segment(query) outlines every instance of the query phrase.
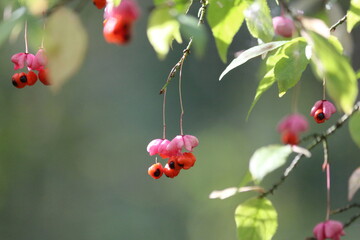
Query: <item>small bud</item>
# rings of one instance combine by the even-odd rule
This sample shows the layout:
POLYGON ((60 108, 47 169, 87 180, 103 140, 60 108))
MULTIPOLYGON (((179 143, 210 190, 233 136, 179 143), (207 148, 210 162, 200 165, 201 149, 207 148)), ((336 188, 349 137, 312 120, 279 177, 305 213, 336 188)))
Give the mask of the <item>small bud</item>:
POLYGON ((292 36, 295 31, 295 26, 292 19, 289 18, 284 16, 277 16, 272 19, 273 23, 274 30, 276 34, 282 36, 286 38, 288 38, 292 37, 292 36))
POLYGON ((340 237, 346 234, 344 233, 343 229, 343 226, 341 222, 332 220, 327 220, 327 221, 319 223, 314 227, 313 232, 314 235, 317 240, 323 240, 327 239, 336 240, 340 240, 340 237))

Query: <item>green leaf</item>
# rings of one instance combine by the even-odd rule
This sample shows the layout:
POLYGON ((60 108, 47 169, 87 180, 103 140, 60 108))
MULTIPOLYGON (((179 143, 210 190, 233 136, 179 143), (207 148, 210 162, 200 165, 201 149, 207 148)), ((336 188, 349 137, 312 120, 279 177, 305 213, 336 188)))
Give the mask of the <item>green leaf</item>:
POLYGON ((183 34, 189 38, 193 38, 193 43, 195 50, 196 55, 199 57, 203 55, 206 47, 207 39, 206 31, 204 26, 202 25, 198 25, 198 19, 192 16, 180 14, 177 18, 181 25, 180 24, 180 29, 183 34))
POLYGON ((360 0, 351 0, 350 7, 350 8, 347 13, 347 31, 350 33, 355 26, 360 22, 360 0))
POLYGON ((278 224, 277 219, 277 213, 271 202, 265 198, 254 198, 246 201, 238 206, 235 211, 235 223, 236 221, 238 240, 271 240, 276 232, 278 224))
POLYGON ((249 60, 256 57, 273 50, 283 45, 290 41, 274 41, 276 42, 272 42, 259 45, 256 46, 246 50, 243 52, 229 64, 219 77, 220 81, 228 72, 241 65, 245 63, 249 60))
POLYGON ((59 90, 62 85, 71 77, 75 74, 82 64, 86 53, 87 45, 87 34, 82 24, 78 14, 77 14, 68 8, 60 7, 48 18, 46 28, 46 42, 45 44, 48 58, 49 76, 54 91, 59 90))
POLYGON ((207 20, 214 36, 218 52, 221 59, 224 63, 227 61, 227 53, 229 45, 231 44, 235 35, 238 31, 243 23, 244 17, 244 11, 248 5, 246 0, 210 0, 207 12, 207 20))
POLYGON ((155 8, 151 13, 149 17, 147 33, 148 38, 155 51, 156 51, 160 59, 164 59, 168 53, 172 42, 174 38, 180 44, 182 41, 180 33, 180 24, 175 17, 170 14, 168 8, 155 8))
POLYGON ((255 0, 254 3, 249 6, 244 13, 247 26, 249 31, 253 37, 261 39, 264 42, 270 42, 272 39, 274 35, 274 31, 272 21, 272 19, 268 5, 266 0, 255 0))
POLYGON ((254 179, 260 181, 269 173, 280 167, 286 163, 287 158, 292 152, 290 145, 268 145, 270 146, 263 147, 255 151, 250 160, 249 165, 249 169, 254 179))
POLYGON ((0 22, 0 46, 6 41, 9 36, 16 25, 21 22, 26 10, 24 7, 22 7, 16 10, 12 13, 10 18, 0 22))
POLYGON ((175 9, 180 13, 187 13, 189 9, 193 2, 192 0, 154 0, 154 5, 157 6, 163 7, 165 6, 169 6, 173 9, 175 9))
POLYGON ((278 84, 279 92, 279 97, 283 96, 287 90, 295 86, 300 79, 303 72, 306 68, 309 63, 309 60, 305 54, 305 50, 307 46, 305 39, 301 38, 297 38, 297 40, 291 41, 291 43, 284 46, 283 54, 284 54, 282 58, 278 61, 274 69, 274 73, 276 80, 278 84))
POLYGON ((326 88, 331 98, 335 101, 336 105, 342 109, 346 113, 350 113, 352 109, 358 94, 358 85, 356 75, 347 58, 340 53, 337 46, 331 41, 315 33, 310 33, 311 40, 309 42, 313 44, 313 57, 312 55, 313 66, 317 67, 316 73, 322 78, 326 78, 326 88))
POLYGON ((359 69, 356 73, 356 78, 359 79, 360 79, 360 71, 359 69))
POLYGON ((113 0, 114 7, 115 6, 119 6, 122 0, 113 0))
POLYGON ((357 145, 360 149, 360 113, 359 111, 355 113, 354 114, 349 121, 349 128, 350 134, 353 140, 357 145))
POLYGON ((353 197, 360 188, 360 167, 353 172, 349 179, 348 190, 348 200, 351 201, 353 197))

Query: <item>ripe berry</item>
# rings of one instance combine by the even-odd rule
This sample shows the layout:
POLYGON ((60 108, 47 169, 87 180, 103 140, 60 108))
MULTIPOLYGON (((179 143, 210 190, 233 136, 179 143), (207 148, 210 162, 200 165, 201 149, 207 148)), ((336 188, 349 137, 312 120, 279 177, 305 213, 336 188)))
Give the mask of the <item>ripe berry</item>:
POLYGON ((26 73, 22 72, 23 73, 19 73, 19 80, 23 83, 27 83, 27 78, 26 73))
POLYGON ((118 17, 113 17, 109 18, 104 21, 103 33, 105 40, 109 43, 119 44, 120 45, 125 44, 129 42, 131 38, 132 20, 122 16, 116 16, 118 17))
POLYGON ((282 36, 286 38, 291 38, 295 30, 295 26, 292 19, 289 18, 284 16, 278 16, 273 18, 273 24, 274 30, 276 34, 282 36))
POLYGON ((297 134, 296 134, 292 132, 284 132, 282 135, 282 142, 285 144, 296 145, 300 142, 299 141, 297 134))
POLYGON ((26 74, 27 78, 27 84, 30 86, 34 85, 36 82, 38 78, 36 74, 32 71, 30 71, 26 74))
POLYGON ((178 156, 177 161, 180 166, 182 166, 182 168, 186 170, 194 166, 196 159, 196 158, 193 154, 189 152, 185 152, 180 156, 178 156))
POLYGON ((151 177, 155 179, 159 179, 163 174, 164 170, 161 164, 162 163, 157 163, 153 164, 153 165, 149 167, 148 172, 148 173, 151 177))
POLYGON ((48 71, 45 67, 45 69, 41 69, 38 73, 39 80, 45 85, 51 85, 51 84, 48 79, 48 71))
POLYGON ((180 172, 180 168, 171 168, 168 163, 164 166, 163 171, 164 173, 167 177, 172 178, 176 177, 179 173, 180 172))
MULTIPOLYGON (((22 88, 26 86, 26 81, 25 83, 20 80, 21 77, 24 77, 25 74, 23 73, 15 73, 12 77, 12 83, 15 87, 20 88, 22 88)), ((26 76, 25 77, 26 79, 26 76)))
POLYGON ((314 118, 317 123, 321 123, 325 122, 326 118, 325 119, 325 114, 323 113, 323 109, 318 109, 314 114, 314 118))
POLYGON ((177 156, 172 156, 174 157, 170 157, 167 164, 168 164, 169 168, 171 169, 178 170, 180 171, 182 167, 178 162, 177 156))
POLYGON ((93 4, 99 9, 101 9, 105 7, 106 5, 106 0, 93 0, 93 4))

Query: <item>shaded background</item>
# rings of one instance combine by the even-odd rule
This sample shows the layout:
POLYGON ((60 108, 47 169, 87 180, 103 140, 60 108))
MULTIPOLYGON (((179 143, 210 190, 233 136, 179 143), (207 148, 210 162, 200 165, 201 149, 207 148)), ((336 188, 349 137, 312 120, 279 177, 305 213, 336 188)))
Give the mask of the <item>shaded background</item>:
MULTIPOLYGON (((279 120, 291 112, 292 90, 279 100, 275 86, 261 98, 247 122, 245 118, 255 93, 258 81, 260 59, 253 60, 228 74, 220 83, 218 77, 225 67, 218 57, 210 32, 206 55, 200 60, 191 55, 186 59, 183 69, 183 90, 185 110, 184 123, 185 133, 197 136, 201 142, 194 152, 198 159, 194 168, 183 172, 174 179, 162 178, 155 181, 147 175, 147 169, 155 160, 146 153, 147 142, 162 135, 161 108, 162 98, 158 93, 172 67, 178 60, 185 46, 174 43, 173 50, 164 61, 159 61, 147 40, 146 27, 151 1, 140 1, 142 16, 135 26, 133 40, 128 46, 107 45, 102 36, 102 13, 89 3, 80 14, 89 36, 89 48, 83 67, 63 88, 58 94, 53 94, 47 87, 40 84, 22 89, 13 88, 10 80, 13 73, 10 56, 24 49, 22 37, 14 43, 7 43, 0 48, 0 108, 0 240, 59 240, 172 239, 177 240, 214 239, 236 239, 236 229, 233 217, 236 206, 254 194, 247 193, 224 200, 208 200, 210 191, 238 185, 247 169, 249 159, 254 151, 261 146, 280 142, 276 127, 279 120)), ((304 159, 297 169, 270 199, 279 213, 279 228, 274 240, 302 239, 311 235, 313 226, 324 219, 326 210, 325 175, 321 170, 323 158, 321 147, 316 147, 311 159, 304 159)), ((337 208, 347 204, 347 180, 353 170, 360 165, 360 151, 351 140, 346 126, 329 139, 330 157, 332 164, 332 207, 337 208)), ((322 83, 314 79, 309 67, 302 76, 298 110, 307 116, 311 107, 322 95, 322 83)), ((179 103, 176 77, 169 86, 167 108, 168 139, 179 133, 179 103)), ((251 47, 256 44, 243 26, 229 49, 229 60, 236 51, 251 47)), ((332 119, 321 125, 317 125, 308 117, 311 127, 310 132, 321 132, 331 125, 342 114, 337 112, 332 119)), ((296 1, 309 14, 315 14, 322 1, 296 1), (314 2, 319 4, 302 6, 314 2)), ((344 239, 360 239, 360 221, 356 221, 346 232, 344 239)), ((264 184, 268 188, 281 176, 283 168, 266 177, 264 184)), ((346 222, 352 213, 344 213, 333 218, 346 222)), ((360 65, 360 58, 353 53, 353 62, 356 70, 360 65)), ((359 41, 359 29, 354 29, 354 42, 359 41)), ((346 12, 336 15, 332 10, 329 14, 337 20, 346 12)), ((274 16, 279 14, 278 8, 271 2, 274 16)), ((196 0, 191 10, 196 13, 198 5, 196 0)), ((354 53, 359 53, 359 47, 355 45, 354 53)), ((358 193, 354 200, 360 202, 358 193)))

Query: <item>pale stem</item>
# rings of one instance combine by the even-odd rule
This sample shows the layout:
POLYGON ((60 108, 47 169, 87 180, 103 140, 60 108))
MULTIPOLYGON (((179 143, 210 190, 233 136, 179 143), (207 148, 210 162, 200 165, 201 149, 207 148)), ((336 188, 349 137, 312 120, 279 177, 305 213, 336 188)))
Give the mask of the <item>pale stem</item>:
POLYGON ((330 164, 327 164, 326 168, 326 172, 327 188, 327 202, 326 217, 326 221, 329 220, 330 214, 330 164))
POLYGON ((166 137, 166 116, 165 112, 166 104, 166 91, 167 93, 166 89, 164 89, 163 98, 162 112, 163 126, 163 139, 167 138, 166 137))
POLYGON ((25 21, 24 33, 25 45, 25 53, 28 53, 28 47, 27 32, 27 27, 28 29, 27 25, 27 21, 25 21))
POLYGON ((182 90, 181 86, 182 82, 182 70, 183 64, 180 65, 179 76, 179 96, 181 112, 180 117, 180 133, 181 135, 185 134, 183 132, 183 120, 184 110, 182 98, 182 90))
POLYGON ((327 99, 326 98, 326 79, 324 76, 323 83, 323 100, 327 99))

